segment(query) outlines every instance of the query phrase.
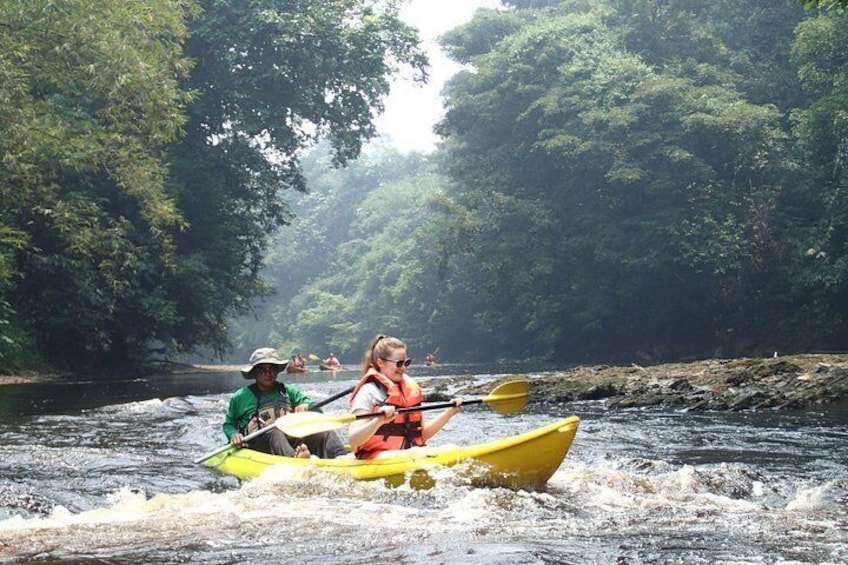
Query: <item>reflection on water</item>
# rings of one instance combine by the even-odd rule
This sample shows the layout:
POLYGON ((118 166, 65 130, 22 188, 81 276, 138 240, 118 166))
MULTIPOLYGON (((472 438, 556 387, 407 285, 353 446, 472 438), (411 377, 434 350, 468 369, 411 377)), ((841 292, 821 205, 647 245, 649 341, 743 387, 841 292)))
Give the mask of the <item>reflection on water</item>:
MULTIPOLYGON (((755 414, 692 414, 641 410, 607 413, 599 403, 574 403, 556 411, 531 404, 520 414, 502 416, 482 406, 462 410, 433 443, 471 443, 519 433, 572 413, 582 417, 581 428, 566 460, 543 492, 472 488, 452 468, 433 471, 436 487, 423 491, 327 475, 319 471, 276 469, 244 485, 190 461, 224 442, 220 426, 230 392, 245 383, 237 373, 220 375, 180 375, 114 385, 71 385, 16 391, 18 413, 4 413, 0 439, 0 560, 22 563, 241 563, 254 561, 320 563, 766 563, 843 563, 848 552, 848 431, 844 419, 825 411, 755 414)), ((351 385, 356 373, 293 380, 317 401, 351 385)), ((436 366, 427 377, 442 378, 450 370, 436 366)), ((343 400, 328 405, 327 412, 343 412, 343 400)), ((452 375, 470 375, 468 368, 456 368, 452 375)), ((472 377, 486 382, 490 373, 472 377)))

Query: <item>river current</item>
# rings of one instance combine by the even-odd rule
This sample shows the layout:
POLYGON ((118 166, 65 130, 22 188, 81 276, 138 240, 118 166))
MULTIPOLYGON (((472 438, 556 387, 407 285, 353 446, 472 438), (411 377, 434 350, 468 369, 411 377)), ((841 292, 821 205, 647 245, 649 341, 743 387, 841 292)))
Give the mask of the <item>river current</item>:
MULTIPOLYGON (((833 564, 848 562, 848 408, 832 407, 802 411, 715 413, 650 410, 607 411, 600 401, 554 406, 530 402, 520 414, 499 415, 484 405, 464 408, 430 443, 473 443, 522 432, 574 414, 583 420, 571 450, 544 490, 537 492, 472 487, 449 469, 438 472, 435 488, 416 490, 306 471, 297 475, 273 469, 254 481, 240 483, 191 461, 225 442, 219 427, 231 392, 246 382, 235 372, 159 376, 115 382, 5 385, 0 391, 0 563, 187 563, 210 564, 250 563, 363 564, 401 563, 542 564, 742 563, 833 564)), ((446 366, 410 369, 425 388, 438 383, 485 384, 503 376, 497 368, 446 366)), ((315 373, 288 376, 317 402, 353 385, 357 372, 344 371, 337 374, 315 373)), ((342 399, 325 407, 325 413, 341 413, 346 407, 342 399)), ((503 374, 523 373, 533 378, 543 374, 509 366, 503 374)))

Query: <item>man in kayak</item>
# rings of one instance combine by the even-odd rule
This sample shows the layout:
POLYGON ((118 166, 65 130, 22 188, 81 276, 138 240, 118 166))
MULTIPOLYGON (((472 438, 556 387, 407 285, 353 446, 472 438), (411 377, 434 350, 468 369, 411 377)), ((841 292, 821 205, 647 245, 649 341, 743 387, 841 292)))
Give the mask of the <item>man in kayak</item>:
POLYGON ((355 420, 349 426, 348 441, 358 459, 368 459, 391 455, 393 450, 422 446, 433 436, 459 411, 462 401, 458 398, 453 400, 454 406, 448 408, 431 421, 425 421, 420 410, 397 414, 395 409, 421 405, 423 394, 419 385, 404 372, 411 362, 406 353, 406 345, 400 340, 391 336, 379 335, 366 352, 363 364, 362 377, 352 393, 350 404, 352 413, 357 414, 381 413, 377 416, 355 420))
POLYGON ((287 436, 272 424, 276 419, 288 413, 307 411, 313 401, 294 385, 277 381, 277 375, 287 367, 287 361, 282 360, 273 348, 265 347, 254 351, 247 366, 240 371, 245 379, 253 379, 254 383, 239 389, 231 397, 223 426, 223 431, 233 446, 245 446, 258 451, 282 456, 308 458, 313 454, 321 458, 333 458, 350 453, 335 432, 325 432, 311 435, 299 440, 287 436), (246 444, 243 437, 259 429, 268 427, 268 431, 256 437, 246 444))
POLYGON ((323 361, 322 365, 326 367, 331 369, 340 367, 340 363, 332 351, 328 358, 323 361))
POLYGON ((286 373, 304 373, 308 372, 304 358, 300 354, 292 355, 291 359, 286 367, 286 373))

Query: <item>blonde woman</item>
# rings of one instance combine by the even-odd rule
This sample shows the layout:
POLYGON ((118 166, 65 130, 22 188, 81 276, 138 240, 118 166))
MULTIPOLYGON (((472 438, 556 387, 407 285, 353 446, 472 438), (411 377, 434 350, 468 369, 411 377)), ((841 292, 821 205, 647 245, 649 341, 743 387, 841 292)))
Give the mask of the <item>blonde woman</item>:
POLYGON ((396 451, 424 445, 459 411, 462 401, 458 398, 453 400, 454 406, 445 410, 432 420, 425 420, 421 411, 398 413, 396 409, 418 406, 423 400, 423 393, 419 385, 405 373, 411 362, 404 342, 394 337, 379 334, 365 353, 361 377, 352 394, 350 405, 353 415, 377 413, 381 415, 356 420, 349 425, 348 442, 359 459, 370 459, 391 455, 396 451))

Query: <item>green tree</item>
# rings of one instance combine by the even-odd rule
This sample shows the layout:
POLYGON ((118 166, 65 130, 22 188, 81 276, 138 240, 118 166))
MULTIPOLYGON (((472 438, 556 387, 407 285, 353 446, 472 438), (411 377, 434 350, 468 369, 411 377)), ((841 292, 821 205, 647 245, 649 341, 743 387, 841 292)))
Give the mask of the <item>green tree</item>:
POLYGON ((331 350, 346 357, 358 357, 373 334, 386 330, 402 335, 417 347, 426 347, 427 336, 436 333, 433 317, 443 285, 438 284, 437 250, 433 245, 440 223, 431 205, 444 180, 430 171, 431 167, 420 155, 400 156, 395 150, 381 150, 365 155, 342 170, 332 170, 327 166, 330 158, 325 151, 315 151, 305 158, 306 171, 312 191, 298 200, 296 207, 298 217, 292 225, 282 230, 273 248, 265 274, 277 290, 276 294, 261 308, 272 321, 244 319, 239 322, 240 334, 249 335, 257 325, 268 328, 266 340, 292 352, 331 350))
POLYGON ((4 128, 0 234, 5 246, 0 258, 0 319, 7 352, 30 343, 51 362, 76 368, 113 369, 142 362, 155 347, 164 352, 187 352, 203 346, 221 354, 227 347, 227 321, 268 290, 257 275, 273 230, 291 219, 282 191, 304 188, 297 153, 318 138, 327 138, 334 149, 334 165, 356 156, 363 140, 374 134, 373 116, 381 110, 391 74, 409 66, 423 79, 425 62, 413 29, 399 21, 397 1, 335 0, 194 1, 162 0, 140 3, 112 1, 18 2, 0 0, 1 23, 0 93, 4 128))
POLYGON ((610 18, 611 25, 622 32, 627 50, 639 54, 644 62, 703 81, 731 83, 752 103, 773 103, 784 111, 801 103, 802 95, 793 67, 788 59, 795 26, 804 18, 804 9, 794 0, 748 0, 744 2, 733 0, 714 0, 710 2, 693 2, 686 0, 614 0, 609 3, 617 8, 610 18))
MULTIPOLYGON (((627 52, 620 28, 609 28, 609 11, 580 9, 555 16, 547 11, 472 60, 476 71, 459 75, 449 86, 448 112, 439 129, 446 138, 448 172, 462 190, 458 203, 479 217, 474 223, 483 226, 465 263, 488 279, 478 283, 488 300, 486 309, 478 314, 488 330, 501 337, 500 352, 521 356, 529 350, 560 358, 651 350, 676 354, 701 353, 731 321, 719 315, 721 305, 743 304, 757 273, 778 261, 783 251, 773 237, 781 222, 773 211, 789 166, 779 113, 774 106, 750 104, 724 80, 734 75, 718 66, 716 73, 705 68, 713 62, 673 64, 674 49, 667 46, 648 53, 652 65, 627 52)), ((447 43, 468 36, 448 33, 447 43)), ((684 36, 695 27, 674 28, 684 36)), ((698 49, 683 56, 698 58, 698 49)))
MULTIPOLYGON (((160 154, 163 145, 175 139, 183 120, 181 111, 188 98, 179 83, 190 68, 179 47, 186 35, 185 18, 191 6, 188 2, 168 0, 134 3, 107 1, 97 3, 97 17, 92 17, 92 3, 81 0, 61 2, 0 2, 0 121, 5 125, 0 150, 4 156, 0 172, 0 226, 3 239, 1 319, 3 323, 3 346, 8 352, 26 346, 28 360, 44 350, 46 360, 60 361, 93 353, 126 354, 125 344, 115 338, 139 304, 127 307, 138 293, 133 283, 147 270, 167 269, 174 259, 173 242, 168 234, 183 221, 165 187, 166 165, 160 154)), ((141 314, 154 322, 160 317, 153 307, 141 314)))
POLYGON ((383 97, 388 93, 390 76, 402 68, 411 68, 419 80, 425 79, 426 58, 417 46, 417 32, 399 20, 397 1, 331 0, 261 0, 253 2, 202 0, 203 15, 193 26, 184 50, 198 62, 187 85, 198 96, 188 110, 187 135, 170 149, 173 191, 192 229, 176 235, 181 255, 191 258, 189 272, 174 281, 174 289, 191 294, 184 313, 185 327, 176 329, 179 343, 189 344, 192 338, 222 353, 228 344, 226 323, 232 316, 247 312, 255 299, 271 291, 259 276, 268 245, 277 229, 293 220, 283 191, 306 188, 299 161, 299 152, 321 138, 332 147, 331 167, 343 164, 359 153, 362 141, 375 135, 374 116, 382 110, 383 97))
POLYGON ((816 8, 825 10, 834 9, 845 9, 848 5, 848 0, 799 0, 802 5, 808 10, 816 8))
POLYGON ((439 344, 452 359, 539 358, 564 360, 659 359, 689 356, 758 354, 840 345, 847 334, 840 306, 845 303, 844 107, 840 48, 845 42, 842 12, 805 13, 797 2, 733 1, 576 0, 565 2, 507 2, 515 11, 484 10, 443 38, 449 54, 473 70, 458 74, 447 87, 447 116, 440 126, 445 149, 429 157, 426 167, 414 160, 364 160, 343 171, 327 171, 331 157, 311 155, 306 162, 317 171, 313 192, 297 205, 298 223, 276 244, 273 259, 294 259, 268 265, 279 294, 269 305, 275 317, 265 333, 294 351, 324 346, 355 356, 376 331, 398 332, 422 352, 439 344))
POLYGON ((848 38, 848 14, 829 12, 807 20, 798 27, 793 52, 801 82, 809 98, 809 105, 793 111, 794 130, 808 166, 806 182, 797 193, 795 221, 798 227, 793 256, 793 276, 790 291, 797 305, 795 316, 786 321, 796 327, 804 327, 806 336, 811 342, 840 347, 848 336, 848 325, 843 306, 848 298, 848 205, 848 178, 845 167, 848 156, 848 92, 843 85, 848 76, 848 64, 844 61, 843 47, 848 38))

